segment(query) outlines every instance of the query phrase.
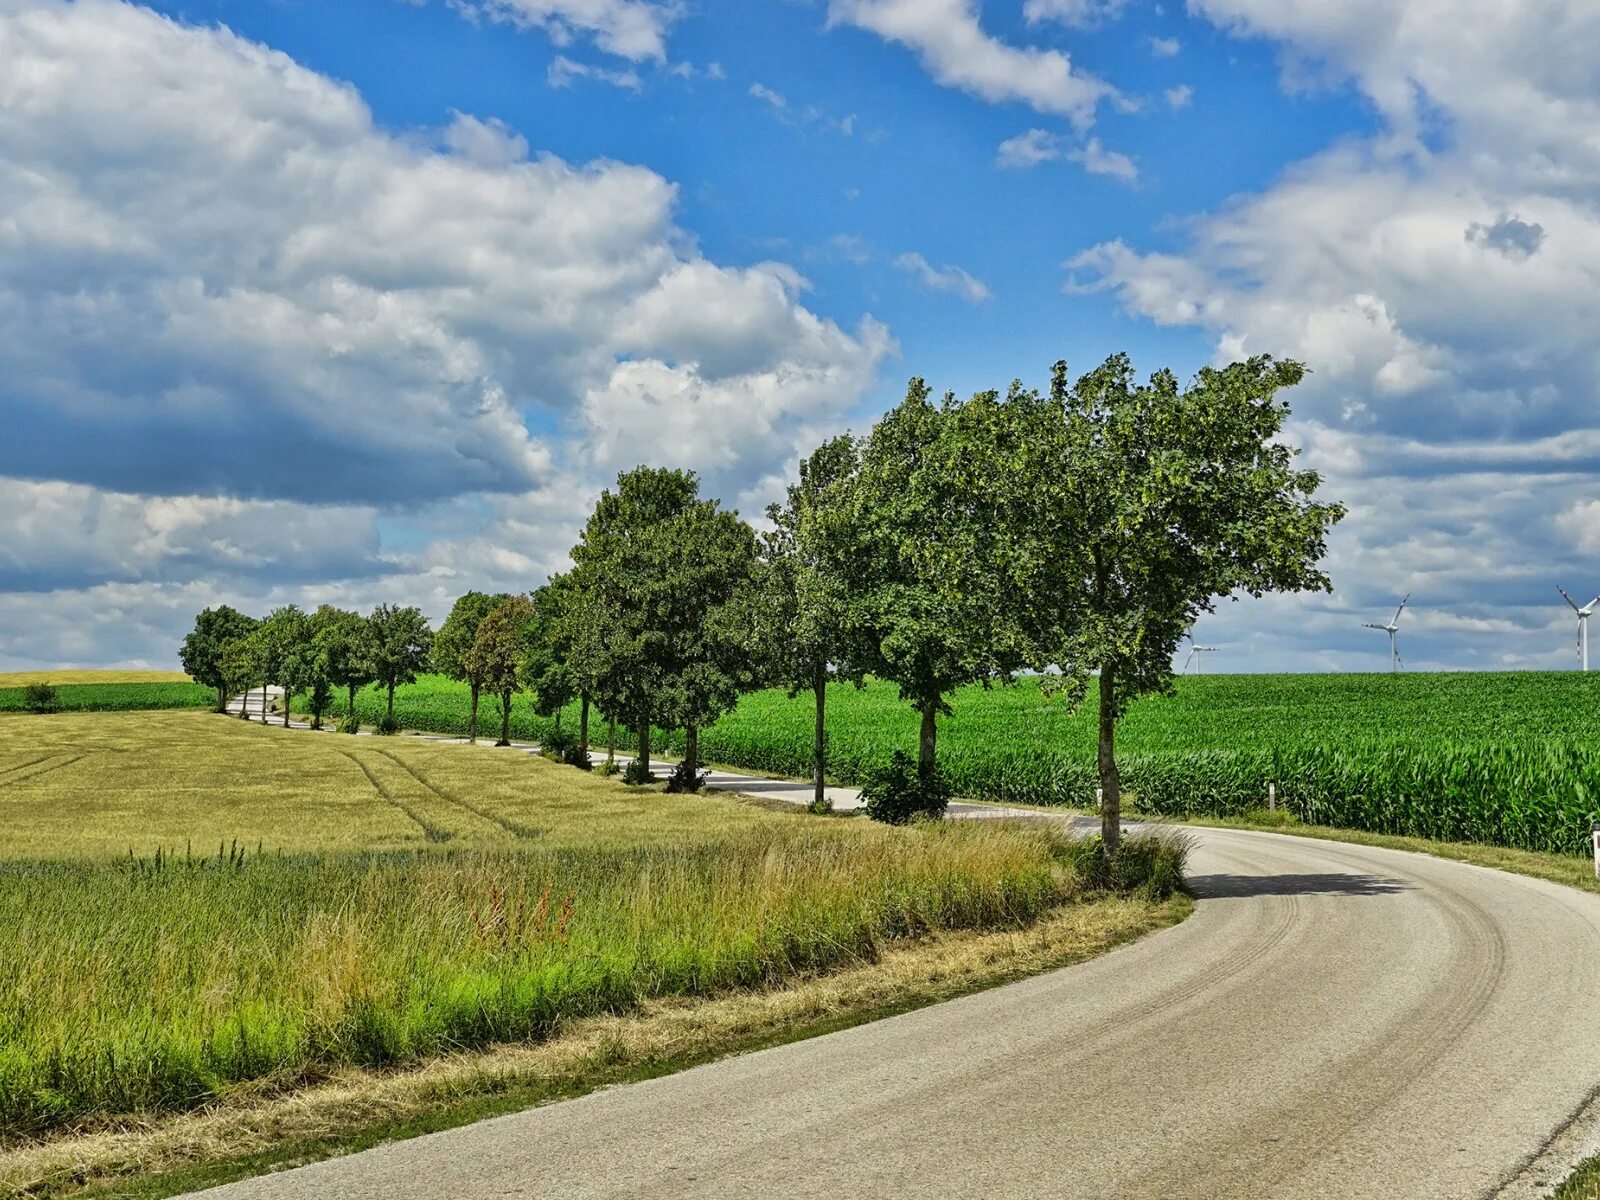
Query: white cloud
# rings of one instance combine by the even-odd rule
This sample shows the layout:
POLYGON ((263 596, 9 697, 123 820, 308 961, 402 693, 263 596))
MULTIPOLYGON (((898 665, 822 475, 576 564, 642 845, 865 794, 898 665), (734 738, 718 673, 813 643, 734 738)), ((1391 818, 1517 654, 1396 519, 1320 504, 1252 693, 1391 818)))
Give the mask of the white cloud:
POLYGON ((578 33, 592 37, 598 47, 606 52, 636 62, 647 60, 662 61, 666 58, 665 40, 670 29, 683 15, 683 4, 676 2, 651 2, 647 0, 451 0, 455 7, 469 13, 521 27, 542 29, 558 47, 570 44, 578 33))
POLYGON ((1150 37, 1148 43, 1151 53, 1158 58, 1171 58, 1177 56, 1181 50, 1181 43, 1176 37, 1150 37))
POLYGON ((590 80, 629 90, 638 91, 643 84, 637 72, 631 68, 612 69, 579 62, 564 55, 557 55, 551 62, 547 70, 547 81, 550 86, 559 88, 571 86, 573 80, 590 80))
MULTIPOLYGON (((1570 638, 1552 585, 1593 576, 1595 496, 1600 492, 1600 410, 1593 401, 1600 366, 1600 108, 1600 8, 1584 0, 1423 0, 1398 6, 1371 0, 1191 0, 1190 10, 1238 33, 1267 37, 1277 43, 1291 89, 1347 78, 1362 88, 1383 120, 1375 136, 1343 142, 1289 169, 1268 189, 1186 222, 1177 251, 1154 254, 1107 242, 1074 257, 1072 286, 1110 288, 1130 311, 1161 324, 1197 327, 1211 334, 1219 361, 1263 351, 1302 358, 1315 372, 1291 397, 1307 464, 1327 472, 1330 494, 1352 501, 1352 515, 1331 542, 1334 579, 1344 598, 1304 603, 1350 651, 1325 666, 1378 666, 1382 649, 1352 641, 1350 604, 1369 608, 1409 587, 1421 601, 1409 659, 1414 665, 1571 666, 1570 638)), ((1284 623, 1270 621, 1251 641, 1260 662, 1303 661, 1284 623)))
POLYGON ((911 49, 936 81, 993 103, 1020 102, 1039 112, 1066 117, 1082 128, 1092 122, 1099 102, 1116 94, 1114 88, 1095 77, 1075 71, 1068 56, 1059 50, 1011 46, 983 32, 976 0, 829 0, 828 24, 855 26, 911 49))
POLYGON ((1109 150, 1103 145, 1098 137, 1091 137, 1081 148, 1065 152, 1064 157, 1084 167, 1089 173, 1114 178, 1127 183, 1135 182, 1138 178, 1138 167, 1130 157, 1120 152, 1109 150))
POLYGON ((751 84, 748 90, 750 96, 763 102, 777 110, 786 110, 788 106, 786 98, 779 93, 758 82, 751 84))
POLYGON ((1025 20, 1031 23, 1054 21, 1076 28, 1091 28, 1118 17, 1126 7, 1128 0, 1025 0, 1023 11, 1025 20))
POLYGON ((1163 94, 1168 107, 1173 111, 1177 111, 1189 108, 1193 100, 1193 90, 1189 85, 1181 84, 1166 90, 1163 94))
POLYGON ((971 303, 983 303, 993 298, 993 294, 986 284, 958 266, 950 265, 935 267, 921 253, 908 252, 897 256, 893 262, 896 267, 910 274, 929 290, 955 295, 971 303))
POLYGON ((1005 140, 998 147, 995 165, 1009 169, 1024 169, 1061 158, 1064 150, 1059 136, 1047 131, 1035 128, 1005 140))

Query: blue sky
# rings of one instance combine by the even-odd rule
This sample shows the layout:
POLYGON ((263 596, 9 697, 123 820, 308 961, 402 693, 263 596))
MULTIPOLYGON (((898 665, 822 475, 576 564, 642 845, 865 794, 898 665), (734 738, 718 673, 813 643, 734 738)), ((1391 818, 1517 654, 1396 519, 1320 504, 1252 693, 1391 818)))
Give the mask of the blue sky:
POLYGON ((1336 595, 1230 604, 1201 627, 1211 670, 1360 670, 1386 663, 1384 639, 1358 627, 1415 592, 1401 647, 1412 667, 1569 667, 1573 625, 1553 587, 1600 592, 1600 363, 1592 330, 1600 325, 1600 21, 1581 0, 1167 0, 695 0, 219 0, 139 5, 114 0, 0 0, 0 410, 9 434, 0 447, 0 668, 170 662, 193 612, 206 604, 419 602, 436 617, 467 587, 527 588, 558 568, 598 487, 639 460, 695 467, 723 499, 754 516, 818 438, 871 423, 915 373, 962 394, 1129 350, 1141 369, 1195 367, 1265 350, 1309 362, 1292 434, 1352 513, 1331 546, 1336 595))

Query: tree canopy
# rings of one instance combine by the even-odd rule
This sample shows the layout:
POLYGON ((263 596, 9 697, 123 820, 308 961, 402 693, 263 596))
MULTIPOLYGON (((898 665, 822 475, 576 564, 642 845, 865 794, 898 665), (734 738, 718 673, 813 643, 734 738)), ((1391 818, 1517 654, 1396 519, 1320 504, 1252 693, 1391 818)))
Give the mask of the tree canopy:
POLYGON ((229 674, 224 661, 224 649, 230 641, 248 636, 258 624, 256 620, 226 605, 213 608, 207 608, 197 615, 194 628, 185 638, 179 652, 180 662, 185 672, 197 682, 217 690, 217 712, 225 711, 229 691, 242 681, 229 674))
POLYGON ((387 691, 386 721, 393 721, 394 692, 397 686, 414 682, 417 675, 427 670, 430 660, 433 636, 425 616, 418 608, 379 604, 367 620, 370 641, 368 648, 372 679, 387 691))

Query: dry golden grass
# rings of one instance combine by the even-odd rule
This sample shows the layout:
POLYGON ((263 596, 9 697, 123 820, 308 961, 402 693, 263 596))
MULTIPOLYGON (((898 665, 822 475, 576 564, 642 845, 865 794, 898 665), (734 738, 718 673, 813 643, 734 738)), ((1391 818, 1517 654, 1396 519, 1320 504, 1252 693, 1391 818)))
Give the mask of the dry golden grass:
POLYGON ((703 796, 672 796, 642 792, 513 750, 445 745, 412 737, 372 738, 281 729, 210 713, 0 714, 0 859, 143 857, 163 852, 214 854, 221 843, 271 851, 504 848, 535 841, 541 849, 674 843, 799 819, 703 796))
POLYGON ((58 686, 90 684, 162 683, 183 683, 189 681, 189 677, 181 671, 171 671, 128 669, 63 669, 14 672, 0 672, 0 688, 23 687, 31 683, 42 682, 58 686))
POLYGON ((479 1117, 500 1108, 524 1107, 655 1068, 678 1067, 897 1009, 917 1006, 1079 961, 1184 918, 1191 902, 1181 898, 1159 904, 1120 898, 1066 906, 1025 929, 993 933, 958 932, 888 947, 878 960, 775 988, 706 1000, 654 1002, 635 1014, 565 1021, 556 1037, 541 1044, 508 1046, 442 1058, 417 1068, 392 1071, 338 1070, 317 1085, 275 1096, 269 1086, 237 1093, 204 1111, 68 1136, 0 1151, 0 1186, 19 1196, 68 1196, 113 1185, 116 1192, 145 1180, 141 1194, 166 1194, 155 1175, 251 1158, 249 1170, 338 1152, 342 1143, 416 1131, 415 1123, 427 1119, 430 1128, 479 1117))

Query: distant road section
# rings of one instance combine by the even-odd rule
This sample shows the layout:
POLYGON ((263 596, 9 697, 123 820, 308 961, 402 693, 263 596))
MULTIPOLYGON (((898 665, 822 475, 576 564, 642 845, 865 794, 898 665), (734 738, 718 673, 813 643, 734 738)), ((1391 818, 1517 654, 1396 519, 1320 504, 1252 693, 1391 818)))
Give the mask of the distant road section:
POLYGON ((545 1197, 1031 1197, 1291 1200, 1534 1197, 1598 1142, 1590 1101, 1600 1083, 1600 898, 1526 878, 1400 852, 1257 833, 1202 830, 1191 867, 1200 907, 1190 921, 1084 964, 877 1023, 223 1188, 207 1195, 235 1200, 545 1197))

